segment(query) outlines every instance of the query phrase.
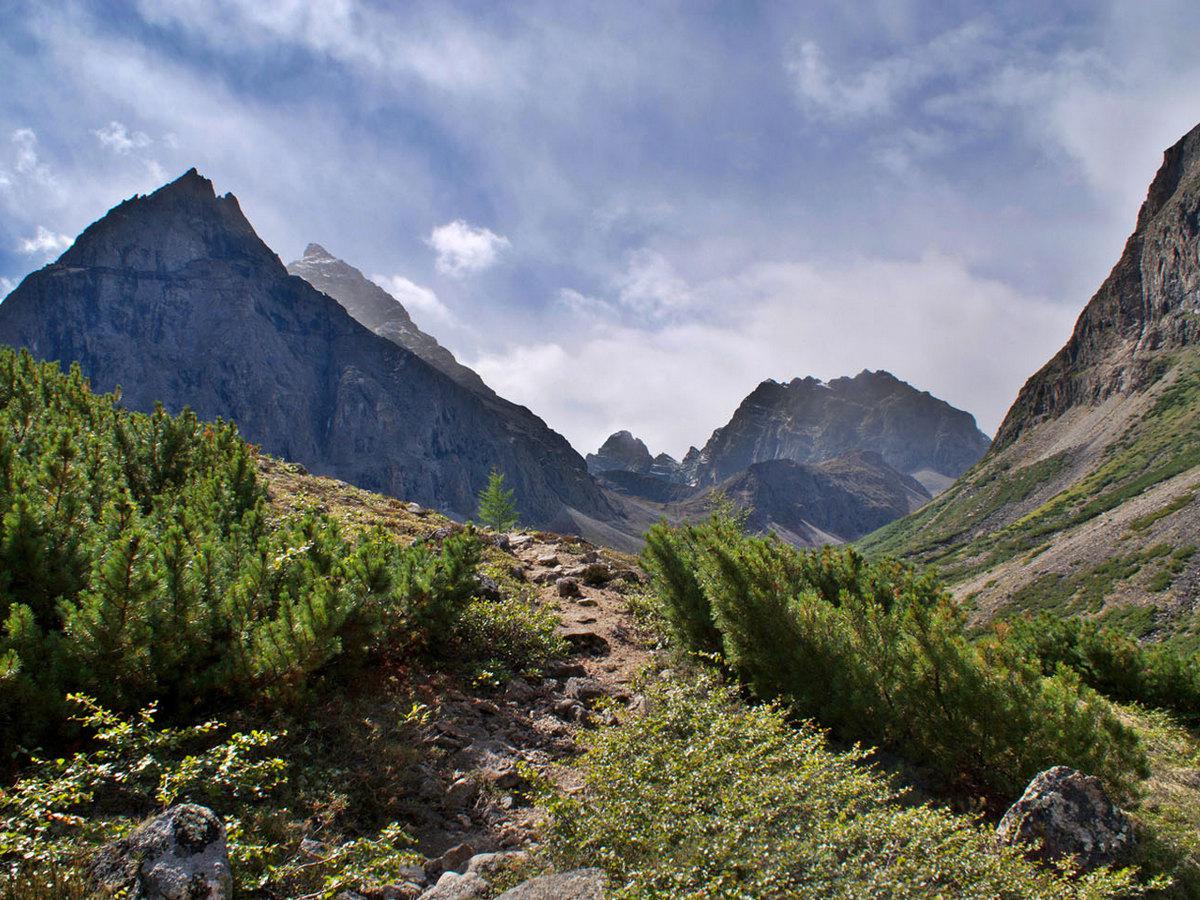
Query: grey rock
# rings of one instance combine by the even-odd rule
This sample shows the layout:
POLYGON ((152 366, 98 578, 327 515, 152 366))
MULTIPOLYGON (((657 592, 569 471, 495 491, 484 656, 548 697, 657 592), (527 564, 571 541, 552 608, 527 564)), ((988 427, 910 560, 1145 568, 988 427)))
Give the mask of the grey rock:
POLYGON ((478 854, 471 859, 467 867, 467 872, 481 877, 490 880, 503 870, 527 861, 529 857, 528 852, 518 851, 507 851, 478 854))
POLYGON ((505 892, 499 896, 498 900, 604 900, 607 879, 603 870, 595 868, 575 870, 558 874, 542 876, 528 880, 505 892))
POLYGON ((130 834, 102 848, 89 862, 88 871, 91 881, 101 894, 112 894, 125 891, 127 896, 156 900, 222 900, 232 896, 232 880, 224 824, 209 808, 191 804, 181 804, 145 822, 130 834))
POLYGON ((468 843, 461 843, 451 848, 437 858, 427 860, 423 867, 426 875, 429 879, 437 878, 446 872, 463 872, 470 859, 476 854, 476 848, 468 843))
POLYGON ((1132 823, 1107 795, 1100 780, 1065 766, 1056 766, 1037 775, 1031 782, 1020 799, 1010 807, 997 827, 997 835, 1004 844, 1029 846, 1031 856, 1050 861, 1072 856, 1084 871, 1118 861, 1133 847, 1135 839, 1132 823))
POLYGON ((483 573, 478 573, 475 578, 478 595, 484 599, 496 601, 500 600, 502 596, 500 586, 496 579, 483 573))
POLYGON ((486 896, 489 888, 488 882, 477 874, 447 871, 439 879, 435 886, 420 895, 421 900, 472 900, 486 896))
POLYGON ((582 593, 577 579, 570 577, 564 577, 558 579, 556 583, 557 592, 560 597, 567 598, 580 597, 582 593))

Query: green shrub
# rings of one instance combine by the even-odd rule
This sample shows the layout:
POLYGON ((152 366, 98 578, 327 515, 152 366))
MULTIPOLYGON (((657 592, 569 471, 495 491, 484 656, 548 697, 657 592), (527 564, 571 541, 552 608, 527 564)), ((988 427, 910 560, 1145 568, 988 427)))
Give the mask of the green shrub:
POLYGON ((566 655, 567 649, 565 642, 557 632, 558 618, 553 611, 522 597, 507 597, 500 600, 475 599, 466 606, 454 626, 453 637, 460 657, 477 669, 488 671, 498 677, 539 671, 552 659, 566 655))
POLYGON ((54 364, 38 364, 27 354, 0 348, 0 753, 66 736, 65 693, 83 690, 118 711, 131 711, 156 700, 166 715, 182 716, 225 699, 262 697, 291 702, 305 695, 314 676, 353 670, 384 651, 446 657, 449 633, 473 593, 480 550, 472 530, 450 537, 439 547, 403 547, 381 530, 349 542, 329 516, 312 512, 277 521, 270 517, 254 454, 229 423, 201 424, 192 413, 139 415, 119 409, 114 396, 93 396, 76 366, 64 376, 54 364))
POLYGON ((1123 634, 1094 622, 1080 619, 1063 619, 1043 613, 1035 617, 1024 617, 997 624, 994 640, 1002 641, 1028 659, 1037 663, 1045 674, 1052 674, 1060 667, 1069 668, 1086 684, 1105 695, 1119 701, 1133 701, 1146 706, 1166 709, 1192 716, 1200 715, 1200 655, 1183 653, 1166 646, 1142 645, 1123 634))
POLYGON ((902 805, 882 776, 863 764, 862 752, 833 753, 819 732, 808 726, 792 729, 779 707, 741 705, 734 691, 703 677, 691 685, 672 684, 648 691, 647 713, 591 734, 581 764, 586 784, 581 794, 549 794, 548 852, 561 868, 598 865, 607 871, 616 896, 646 898, 773 897, 839 898, 896 897, 1082 898, 1138 895, 1131 873, 1102 871, 1077 879, 1032 866, 1014 851, 997 846, 990 833, 969 820, 926 806, 902 805))
MULTIPOLYGON (((718 514, 708 524, 688 529, 683 540, 659 533, 652 554, 677 558, 658 562, 654 582, 674 620, 694 618, 701 607, 693 594, 695 584, 702 591, 721 639, 725 663, 763 699, 784 698, 801 716, 812 717, 843 739, 882 745, 931 770, 944 785, 1009 800, 1041 769, 1064 763, 1104 777, 1114 787, 1125 786, 1147 766, 1134 734, 1122 725, 1107 704, 1068 670, 1046 674, 1027 657, 998 643, 977 648, 964 634, 964 617, 933 578, 891 561, 870 563, 852 550, 800 551, 773 538, 748 538, 718 514), (662 575, 689 567, 694 571, 692 582, 662 575)), ((687 642, 688 630, 676 631, 691 650, 709 650, 687 642)))

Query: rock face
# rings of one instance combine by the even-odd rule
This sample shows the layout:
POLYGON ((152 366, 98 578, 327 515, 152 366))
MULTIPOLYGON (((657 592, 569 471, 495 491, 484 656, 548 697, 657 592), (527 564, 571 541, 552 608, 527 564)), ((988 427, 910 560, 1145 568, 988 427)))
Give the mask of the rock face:
POLYGON ((1031 847, 1031 855, 1049 861, 1073 856, 1081 869, 1088 870, 1119 861, 1134 844, 1133 827, 1127 817, 1105 794, 1100 780, 1064 766, 1057 766, 1037 775, 1020 798, 1005 814, 997 828, 998 837, 1005 843, 1031 847))
POLYGON ((171 411, 190 405, 202 419, 231 418, 250 441, 312 470, 462 517, 471 515, 492 466, 505 473, 526 523, 579 534, 579 522, 601 523, 619 531, 623 522, 568 443, 528 410, 463 385, 403 346, 369 331, 336 302, 287 270, 255 233, 232 195, 216 196, 211 183, 193 170, 152 194, 125 201, 83 232, 61 259, 28 276, 0 307, 0 342, 27 347, 39 358, 78 362, 95 389, 108 391, 120 385, 125 406, 148 411, 160 400, 171 411))
POLYGON ((859 450, 875 451, 892 469, 921 478, 932 475, 932 483, 958 476, 982 457, 991 442, 976 426, 973 416, 911 386, 884 371, 865 371, 852 378, 839 378, 826 383, 810 377, 785 383, 764 381, 741 403, 728 424, 716 430, 698 454, 688 454, 689 477, 696 484, 716 484, 755 463, 786 459, 804 463, 819 463, 859 450))
POLYGON ((1196 252, 1200 226, 1200 129, 1198 125, 1167 151, 1137 217, 1137 223, 1116 266, 1082 312, 1066 345, 1025 384, 997 433, 997 449, 1010 445, 1039 423, 1059 418, 1074 406, 1096 406, 1112 396, 1143 390, 1164 374, 1154 361, 1164 351, 1194 346, 1200 339, 1200 260, 1196 252))
POLYGON ((610 471, 626 471, 642 473, 648 473, 654 464, 654 460, 645 443, 626 430, 622 430, 611 435, 595 454, 587 454, 586 461, 589 471, 595 475, 610 471))
MULTIPOLYGON (((794 544, 813 545, 850 541, 916 509, 931 498, 920 482, 891 468, 878 453, 860 451, 812 466, 784 459, 755 463, 715 486, 740 507, 751 511, 746 524, 754 531, 774 531, 794 544)), ((703 516, 709 503, 706 493, 676 508, 689 519, 703 516)))
POLYGON ((498 900, 603 900, 605 893, 606 878, 603 870, 592 868, 575 870, 559 874, 543 876, 529 880, 499 895, 498 900))
POLYGON ((401 302, 349 264, 335 257, 319 244, 310 243, 301 259, 287 265, 288 272, 302 278, 318 290, 334 298, 359 322, 377 334, 409 350, 466 388, 492 398, 496 395, 473 370, 459 363, 452 353, 431 336, 418 328, 401 302))
POLYGON ((1196 603, 1200 558, 1187 563, 1200 521, 1200 458, 1194 450, 1200 443, 1200 125, 1167 151, 1118 263, 1083 310, 1067 344, 1027 381, 1010 409, 986 458, 915 516, 891 524, 862 543, 867 552, 902 555, 922 564, 935 564, 960 597, 973 596, 976 619, 992 618, 1023 593, 1036 599, 1046 584, 1056 584, 1059 611, 1093 614, 1127 603, 1154 609, 1156 631, 1162 635, 1186 626, 1196 603), (1146 566, 1144 573, 1112 583, 1105 597, 1083 601, 1080 584, 1109 561, 1163 550, 1178 554, 1174 566, 1146 566))
POLYGON ((148 900, 223 900, 232 896, 232 881, 224 825, 210 809, 192 804, 181 804, 146 822, 129 835, 103 848, 89 863, 89 874, 98 893, 108 896, 124 891, 123 896, 148 900))

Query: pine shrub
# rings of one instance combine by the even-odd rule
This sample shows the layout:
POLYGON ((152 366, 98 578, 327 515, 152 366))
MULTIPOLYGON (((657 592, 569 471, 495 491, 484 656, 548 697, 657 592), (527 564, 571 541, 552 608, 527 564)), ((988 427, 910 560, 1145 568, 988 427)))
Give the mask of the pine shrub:
POLYGON ((977 646, 966 638, 964 616, 932 577, 892 561, 870 563, 851 549, 798 550, 771 537, 747 537, 720 512, 703 525, 673 531, 660 525, 646 547, 647 564, 677 637, 688 650, 712 652, 712 628, 719 636, 723 663, 763 699, 786 701, 799 716, 814 718, 841 739, 883 746, 928 769, 943 786, 1005 802, 1012 799, 1037 771, 1063 763, 1100 776, 1118 790, 1146 771, 1146 759, 1133 732, 1123 726, 1107 703, 1069 670, 1043 671, 1039 665, 1003 642, 977 646))

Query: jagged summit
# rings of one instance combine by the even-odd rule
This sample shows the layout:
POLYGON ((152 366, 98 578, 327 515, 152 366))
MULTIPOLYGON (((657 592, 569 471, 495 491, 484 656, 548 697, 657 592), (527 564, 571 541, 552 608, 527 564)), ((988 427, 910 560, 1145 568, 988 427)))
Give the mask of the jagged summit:
POLYGON ((419 328, 401 302, 353 266, 332 254, 320 244, 309 243, 302 258, 289 264, 288 272, 303 279, 318 290, 334 298, 359 322, 377 334, 414 353, 464 387, 490 398, 497 397, 474 371, 458 362, 454 355, 433 337, 419 328))
POLYGON ((305 247, 303 258, 306 261, 324 260, 335 261, 336 259, 332 254, 321 245, 317 243, 310 243, 305 247))
POLYGON ((282 268, 282 262, 260 239, 231 192, 218 197, 211 181, 192 168, 177 179, 147 195, 138 195, 123 202, 83 232, 58 260, 58 264, 73 267, 99 267, 147 272, 169 272, 182 269, 198 261, 217 259, 256 266, 282 268))
POLYGON ((823 382, 811 376, 782 383, 772 380, 762 381, 743 401, 728 424, 715 430, 702 450, 685 458, 684 467, 692 481, 715 484, 752 464, 780 458, 815 464, 859 449, 879 451, 888 465, 901 472, 923 478, 927 487, 935 492, 978 460, 988 448, 988 438, 979 431, 972 415, 905 383, 889 372, 864 370, 854 377, 842 377, 823 382))

